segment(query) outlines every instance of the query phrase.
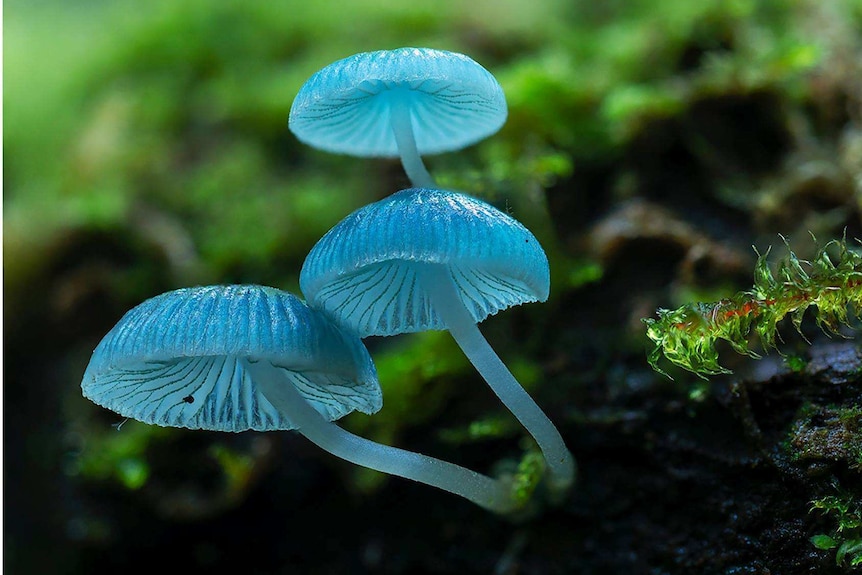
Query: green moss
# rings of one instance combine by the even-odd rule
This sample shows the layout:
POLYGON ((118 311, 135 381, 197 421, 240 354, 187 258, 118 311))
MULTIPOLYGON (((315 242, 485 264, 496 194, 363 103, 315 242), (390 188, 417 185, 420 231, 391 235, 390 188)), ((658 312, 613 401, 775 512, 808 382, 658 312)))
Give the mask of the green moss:
MULTIPOLYGON (((418 426, 437 416, 443 404, 452 392, 452 383, 458 375, 468 370, 469 363, 448 332, 430 331, 386 340, 387 347, 380 351, 372 350, 384 399, 384 408, 372 416, 360 414, 351 414, 344 419, 345 426, 355 433, 387 445, 398 445, 398 437, 403 429, 418 426)), ((385 478, 382 474, 362 468, 351 468, 357 487, 362 491, 372 490, 378 487, 385 478)))
POLYGON ((513 478, 511 488, 513 495, 513 499, 522 507, 526 505, 531 499, 533 494, 540 482, 545 470, 545 463, 541 452, 535 450, 531 450, 526 452, 519 463, 513 478))
POLYGON ((811 537, 810 542, 817 548, 823 550, 835 550, 835 559, 837 566, 848 565, 852 567, 862 565, 862 508, 856 498, 843 492, 836 495, 829 495, 811 502, 811 511, 816 510, 829 517, 834 521, 834 527, 830 534, 818 534, 811 537))
POLYGON ((144 424, 134 421, 128 421, 121 424, 121 430, 107 429, 100 433, 90 432, 83 447, 71 461, 66 470, 69 475, 80 475, 88 480, 103 481, 113 478, 129 490, 136 490, 144 486, 149 478, 150 468, 146 455, 146 451, 152 442, 170 435, 172 431, 166 428, 144 424))
POLYGON ((604 269, 600 262, 592 260, 582 260, 576 259, 563 262, 563 269, 559 272, 565 279, 565 287, 568 289, 575 289, 600 281, 604 273, 604 269))
POLYGON ((381 352, 373 354, 385 400, 385 408, 373 417, 355 417, 350 420, 352 429, 358 432, 368 433, 377 440, 384 438, 392 439, 401 426, 419 424, 434 416, 438 408, 451 392, 451 383, 456 376, 469 370, 469 363, 447 332, 433 331, 403 337, 381 352))
POLYGON ((224 491, 227 501, 238 501, 246 493, 248 485, 251 480, 255 469, 255 459, 247 454, 235 451, 222 444, 217 443, 210 446, 208 453, 220 464, 225 481, 224 491))
POLYGON ((438 434, 443 441, 457 445, 507 437, 515 437, 523 431, 516 419, 510 413, 489 415, 473 421, 464 426, 453 427, 441 430, 438 434))
POLYGON ((123 484, 127 489, 136 490, 143 486, 146 482, 150 473, 150 468, 148 463, 144 460, 136 458, 126 458, 118 461, 115 470, 115 475, 123 484))
POLYGON ((800 260, 788 246, 788 256, 779 262, 774 273, 770 268, 766 254, 759 255, 754 274, 754 288, 712 303, 692 303, 673 310, 661 309, 657 311, 658 319, 644 319, 648 337, 657 345, 648 357, 650 365, 657 371, 664 373, 657 364, 662 356, 671 362, 702 377, 730 372, 719 364, 716 342, 724 340, 737 352, 756 359, 760 356, 748 347, 748 338, 753 331, 765 349, 775 348, 778 323, 789 315, 794 328, 801 334, 802 320, 809 309, 813 309, 816 322, 826 333, 837 334, 841 326, 847 326, 862 313, 862 253, 850 247, 845 240, 833 240, 821 248, 810 262, 800 260))
POLYGON ((86 9, 20 4, 11 6, 5 21, 7 90, 4 95, 7 182, 3 210, 24 221, 38 221, 43 234, 80 227, 128 225, 140 204, 180 217, 205 265, 216 276, 253 276, 273 260, 292 261, 334 220, 326 208, 309 209, 311 197, 325 198, 327 206, 358 206, 386 193, 359 162, 339 161, 296 145, 285 130, 290 101, 306 77, 326 63, 355 51, 420 43, 469 52, 498 76, 509 100, 510 118, 501 133, 464 154, 434 158, 442 182, 466 190, 510 196, 532 193, 566 179, 581 161, 616 154, 652 120, 680 114, 706 92, 719 93, 793 84, 819 62, 824 48, 807 37, 798 19, 801 9, 789 0, 717 2, 614 3, 599 10, 552 0, 527 3, 508 1, 492 20, 456 1, 383 5, 372 0, 359 0, 334 11, 326 5, 228 1, 219 3, 158 0, 143 8, 123 2, 86 9), (701 63, 689 72, 679 73, 680 59, 690 50, 705 52, 701 63), (463 46, 473 37, 481 39, 476 46, 463 46))
POLYGON ((601 114, 608 123, 614 127, 616 138, 621 141, 627 141, 635 134, 640 133, 644 122, 675 115, 685 108, 684 96, 663 86, 627 84, 612 88, 602 103, 601 114))
POLYGON ((860 471, 859 463, 862 456, 862 435, 859 431, 862 424, 862 409, 858 406, 831 406, 823 407, 812 405, 805 405, 799 412, 791 429, 788 449, 793 459, 798 462, 812 461, 844 466, 860 471))
POLYGON ((796 373, 800 373, 804 371, 808 364, 808 361, 804 358, 798 355, 791 355, 793 354, 782 357, 785 364, 792 372, 796 373))

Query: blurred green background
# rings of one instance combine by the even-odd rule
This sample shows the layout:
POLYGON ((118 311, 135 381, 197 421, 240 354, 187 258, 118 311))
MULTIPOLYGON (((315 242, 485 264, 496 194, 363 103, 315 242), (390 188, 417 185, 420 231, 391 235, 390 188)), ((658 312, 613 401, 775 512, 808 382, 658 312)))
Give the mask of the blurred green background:
MULTIPOLYGON (((641 316, 694 299, 714 299, 750 285, 754 244, 763 249, 785 233, 802 257, 815 249, 809 237, 859 236, 862 193, 862 2, 858 0, 610 0, 447 0, 314 2, 253 0, 41 1, 4 1, 4 561, 12 573, 109 573, 121 568, 242 569, 249 573, 321 572, 443 573, 696 572, 755 571, 764 556, 776 565, 831 568, 834 556, 812 547, 806 538, 829 528, 805 515, 817 486, 800 487, 780 514, 764 503, 758 514, 797 525, 793 549, 770 547, 766 525, 726 533, 730 508, 682 506, 670 494, 687 486, 651 462, 655 445, 702 420, 688 416, 666 422, 669 404, 691 414, 689 387, 668 382, 648 370, 641 316), (429 488, 353 468, 318 451, 296 434, 220 434, 161 429, 121 420, 81 398, 79 381, 94 346, 123 313, 147 297, 178 287, 216 283, 259 283, 298 292, 298 270, 312 244, 348 212, 409 185, 398 162, 334 156, 301 145, 287 130, 288 110, 300 86, 316 70, 351 53, 419 45, 465 53, 496 74, 508 98, 509 118, 501 132, 463 152, 425 158, 441 185, 470 192, 513 214, 540 238, 551 260, 553 287, 549 303, 510 311, 485 323, 487 337, 560 428, 580 462, 584 482, 562 507, 538 509, 526 522, 511 524, 429 488), (690 527, 714 511, 713 530, 690 527), (707 555, 705 540, 726 552, 707 555), (653 474, 650 490, 634 480, 653 474)), ((444 457, 483 471, 513 467, 531 446, 486 389, 445 333, 369 341, 384 386, 385 408, 378 416, 351 415, 343 424, 373 439, 444 457)))

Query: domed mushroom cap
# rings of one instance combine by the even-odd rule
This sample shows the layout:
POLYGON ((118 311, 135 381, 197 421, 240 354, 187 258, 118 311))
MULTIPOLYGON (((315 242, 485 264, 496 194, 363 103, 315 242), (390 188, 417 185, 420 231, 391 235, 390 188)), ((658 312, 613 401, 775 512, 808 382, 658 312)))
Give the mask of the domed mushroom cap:
POLYGON ((476 323, 509 306, 547 299, 550 281, 548 260, 538 241, 523 225, 485 202, 460 193, 413 187, 357 210, 336 225, 314 246, 304 262, 300 276, 300 286, 310 306, 322 310, 363 337, 371 335, 385 335, 445 328, 434 308, 430 287, 423 285, 416 273, 422 265, 434 264, 445 265, 463 303, 476 323))
POLYGON ((243 366, 248 362, 267 361, 285 375, 285 384, 293 384, 317 411, 332 421, 356 409, 369 414, 381 409, 382 397, 373 363, 362 342, 307 306, 294 295, 268 287, 239 285, 186 288, 159 295, 130 310, 96 347, 82 381, 83 396, 126 417, 163 426, 228 431, 291 429, 296 427, 265 399, 243 366))
POLYGON ((393 100, 399 99, 409 107, 417 149, 420 154, 458 150, 499 131, 507 116, 505 97, 499 83, 484 67, 462 54, 425 48, 401 48, 395 50, 361 53, 338 61, 317 72, 302 86, 291 107, 288 126, 302 142, 327 151, 366 157, 397 157, 399 153, 390 122, 390 111, 393 100))

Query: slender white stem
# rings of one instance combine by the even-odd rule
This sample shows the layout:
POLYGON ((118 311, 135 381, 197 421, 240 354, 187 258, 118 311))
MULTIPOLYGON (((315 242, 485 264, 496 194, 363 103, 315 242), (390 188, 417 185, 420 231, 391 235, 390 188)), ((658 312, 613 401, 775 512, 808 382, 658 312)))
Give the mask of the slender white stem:
POLYGON ((426 168, 418 151, 413 128, 410 108, 409 95, 404 89, 392 91, 390 95, 390 120, 402 164, 413 187, 426 188, 435 188, 436 184, 426 168))
POLYGON ((504 483, 460 466, 417 453, 377 443, 351 433, 322 417, 301 395, 284 374, 265 360, 254 362, 242 360, 244 366, 259 390, 269 402, 292 422, 300 433, 321 448, 336 456, 358 465, 430 485, 463 497, 492 512, 503 514, 514 511, 516 507, 508 485, 504 483))
POLYGON ((467 357, 502 402, 534 438, 542 451, 548 471, 551 493, 558 496, 564 494, 573 484, 576 472, 574 459, 555 426, 519 383, 486 340, 460 298, 448 266, 437 264, 422 264, 416 266, 423 286, 428 292, 435 310, 467 357))

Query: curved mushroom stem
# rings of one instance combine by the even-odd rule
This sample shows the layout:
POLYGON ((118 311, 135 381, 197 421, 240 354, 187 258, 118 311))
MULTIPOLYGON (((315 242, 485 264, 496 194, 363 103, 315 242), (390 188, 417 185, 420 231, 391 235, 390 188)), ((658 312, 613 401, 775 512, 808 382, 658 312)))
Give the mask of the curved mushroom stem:
POLYGON ((348 432, 319 414, 301 395, 283 373, 264 360, 256 362, 241 360, 261 392, 271 404, 297 426, 299 432, 321 448, 336 456, 358 465, 430 485, 461 496, 486 509, 499 514, 514 512, 518 507, 510 488, 504 481, 494 479, 457 465, 417 453, 377 443, 348 432))
POLYGON ((402 164, 414 188, 436 188, 435 182, 426 168, 417 149, 413 128, 409 103, 406 95, 401 92, 404 90, 393 90, 390 99, 390 120, 402 164))
POLYGON ((557 429, 541 409, 518 382, 484 337, 456 291, 448 266, 436 264, 426 264, 417 266, 421 284, 428 292, 435 309, 462 350, 502 402, 534 438, 542 451, 549 475, 549 485, 552 497, 562 497, 574 482, 576 471, 575 461, 557 429))

